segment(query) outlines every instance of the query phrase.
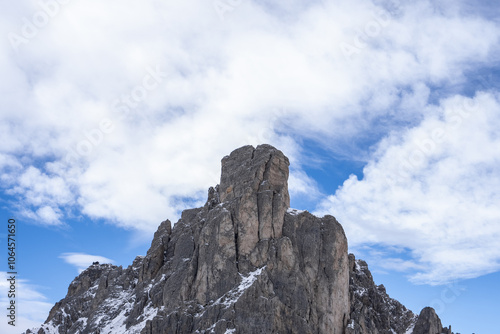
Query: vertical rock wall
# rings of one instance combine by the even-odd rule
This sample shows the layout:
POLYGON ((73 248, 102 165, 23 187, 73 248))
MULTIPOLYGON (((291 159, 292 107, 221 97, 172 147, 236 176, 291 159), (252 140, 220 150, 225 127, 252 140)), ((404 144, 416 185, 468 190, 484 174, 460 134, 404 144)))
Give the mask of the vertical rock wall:
POLYGON ((246 146, 236 150, 222 159, 222 171, 220 185, 209 190, 207 204, 203 207, 184 211, 180 219, 172 229, 170 221, 161 223, 146 256, 137 258, 125 271, 120 267, 95 265, 85 271, 71 284, 66 297, 54 306, 46 322, 37 333, 52 333, 55 329, 60 333, 295 333, 322 333, 343 334, 349 317, 349 309, 347 241, 341 226, 332 216, 318 218, 306 212, 288 211, 290 200, 288 189, 289 162, 282 152, 269 145, 263 145, 256 147, 246 146))

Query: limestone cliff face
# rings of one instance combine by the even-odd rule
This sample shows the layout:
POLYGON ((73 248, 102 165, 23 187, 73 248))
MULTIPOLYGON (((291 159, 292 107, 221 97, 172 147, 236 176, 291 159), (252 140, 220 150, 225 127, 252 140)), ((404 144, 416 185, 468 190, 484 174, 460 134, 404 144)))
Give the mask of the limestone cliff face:
POLYGON ((327 333, 331 334, 430 333, 441 326, 436 315, 427 310, 418 317, 387 295, 383 286, 376 286, 365 262, 348 255, 347 242, 342 226, 331 215, 321 218, 289 208, 290 201, 287 184, 289 162, 282 152, 269 145, 262 145, 257 147, 245 146, 223 158, 220 185, 208 190, 208 200, 203 207, 183 211, 179 221, 174 226, 167 220, 161 223, 145 256, 136 258, 126 269, 108 264, 94 264, 79 275, 69 286, 67 296, 53 307, 45 323, 41 327, 25 332, 41 334, 134 333, 140 334, 179 333, 327 333))
POLYGON ((344 333, 349 317, 349 273, 346 238, 340 224, 331 216, 318 218, 308 213, 289 210, 289 195, 287 185, 289 160, 281 152, 269 145, 243 147, 223 158, 220 186, 209 189, 208 200, 204 207, 184 211, 173 229, 169 221, 161 222, 146 256, 137 258, 127 269, 109 265, 92 265, 71 283, 66 297, 54 306, 45 324, 34 331, 38 333, 244 333, 344 333))

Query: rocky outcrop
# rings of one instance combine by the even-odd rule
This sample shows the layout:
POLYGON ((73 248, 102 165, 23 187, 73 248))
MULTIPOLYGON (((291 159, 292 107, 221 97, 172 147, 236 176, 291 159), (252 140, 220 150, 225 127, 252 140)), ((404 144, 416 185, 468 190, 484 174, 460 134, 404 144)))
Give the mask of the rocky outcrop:
POLYGON ((416 323, 412 334, 452 334, 451 330, 451 326, 448 328, 443 327, 440 319, 437 315, 434 309, 430 307, 425 307, 421 312, 416 323))
POLYGON ((256 147, 246 146, 236 150, 222 159, 222 171, 220 185, 209 189, 207 202, 203 207, 185 210, 174 227, 168 219, 161 223, 145 256, 136 258, 127 268, 95 263, 79 275, 69 286, 67 296, 55 305, 43 325, 26 333, 48 334, 127 333, 146 334, 171 333, 320 333, 343 334, 411 333, 414 325, 416 334, 436 328, 434 315, 425 313, 417 318, 413 313, 387 295, 383 286, 376 286, 365 262, 347 254, 347 240, 341 226, 332 215, 319 218, 309 213, 291 209, 287 183, 289 162, 282 152, 269 145, 263 145, 256 147))
POLYGON ((207 204, 203 207, 184 211, 172 229, 170 221, 161 222, 146 256, 137 258, 127 269, 109 265, 93 265, 83 272, 71 283, 66 297, 55 305, 44 325, 33 332, 40 333, 145 333, 343 333, 349 317, 349 275, 346 238, 340 224, 331 216, 318 218, 309 213, 289 209, 289 195, 287 185, 289 160, 281 152, 268 144, 256 147, 244 146, 222 159, 222 172, 220 186, 209 189, 207 204))
POLYGON ((351 307, 350 312, 350 321, 346 333, 351 334, 391 334, 395 333, 400 334, 412 333, 412 329, 417 319, 416 315, 396 300, 389 297, 383 285, 376 285, 373 280, 371 273, 366 262, 362 260, 356 260, 354 254, 349 254, 349 283, 350 303, 351 307))
POLYGON ((452 334, 451 327, 447 328, 442 328, 441 321, 432 307, 425 307, 418 316, 408 309, 398 301, 389 297, 384 286, 375 284, 371 273, 366 262, 362 260, 357 260, 353 254, 349 254, 349 282, 350 304, 350 318, 345 334, 452 334))

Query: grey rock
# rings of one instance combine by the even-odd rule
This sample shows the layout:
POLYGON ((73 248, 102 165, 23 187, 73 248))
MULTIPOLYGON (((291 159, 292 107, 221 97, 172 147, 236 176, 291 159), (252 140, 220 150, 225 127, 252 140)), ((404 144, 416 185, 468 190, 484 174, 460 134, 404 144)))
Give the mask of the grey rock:
POLYGON ((284 215, 289 206, 290 201, 287 183, 289 172, 288 168, 289 162, 282 152, 269 145, 260 145, 256 149, 251 146, 246 146, 234 151, 222 159, 222 171, 219 189, 219 198, 222 203, 227 203, 233 217, 238 235, 238 254, 245 256, 250 254, 260 240, 280 237, 282 228, 284 215))
POLYGON ((451 326, 447 328, 443 327, 440 319, 433 308, 429 307, 425 307, 420 313, 412 334, 452 334, 451 330, 451 326))
POLYGON ((402 333, 416 322, 416 317, 399 303, 388 297, 383 286, 376 286, 365 263, 347 255, 347 239, 341 226, 332 215, 319 218, 309 213, 289 209, 290 200, 287 183, 289 162, 282 152, 269 145, 262 145, 257 147, 245 146, 223 158, 220 185, 209 188, 207 203, 202 207, 183 211, 180 220, 172 227, 168 219, 160 224, 145 257, 137 257, 127 269, 107 264, 94 264, 80 274, 69 286, 67 296, 53 307, 45 323, 40 327, 26 333, 49 334, 126 333, 147 334, 170 333, 310 333, 402 333))
POLYGON ((350 303, 351 307, 350 314, 350 321, 346 333, 351 334, 406 334, 414 325, 417 319, 416 315, 396 300, 389 297, 383 285, 376 285, 365 261, 361 260, 356 260, 354 254, 349 254, 349 268, 350 276, 349 281, 350 303))
POLYGON ((429 307, 424 308, 418 316, 399 302, 388 295, 384 286, 375 284, 371 273, 366 262, 362 260, 357 260, 353 254, 349 254, 349 270, 350 318, 345 334, 448 334, 452 334, 451 327, 447 328, 442 328, 441 321, 433 309, 429 307))

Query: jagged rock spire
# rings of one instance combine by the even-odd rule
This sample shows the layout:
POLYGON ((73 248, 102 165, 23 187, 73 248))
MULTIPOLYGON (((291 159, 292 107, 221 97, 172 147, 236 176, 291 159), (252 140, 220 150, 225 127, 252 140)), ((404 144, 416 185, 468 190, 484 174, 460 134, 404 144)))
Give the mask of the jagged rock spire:
POLYGON ((413 334, 430 334, 434 333, 439 334, 452 334, 451 329, 451 325, 449 328, 443 327, 440 319, 433 308, 429 307, 425 307, 421 311, 412 333, 413 334))
MULTIPOLYGON (((269 145, 261 145, 256 148, 249 146, 242 147, 223 158, 220 185, 209 189, 207 203, 202 207, 183 211, 180 219, 174 226, 167 220, 161 223, 145 257, 137 257, 128 268, 96 263, 84 271, 70 284, 67 296, 53 307, 46 321, 41 327, 25 333, 92 334, 96 333, 117 334, 249 333, 327 333, 331 334, 406 333, 413 319, 412 314, 386 295, 382 286, 375 286, 365 263, 347 255, 347 241, 341 225, 331 215, 319 218, 305 211, 288 210, 290 201, 287 184, 289 161, 282 152, 269 145), (393 318, 407 316, 407 320, 394 322, 393 318)), ((423 314, 414 330, 427 329, 425 319, 434 319, 423 314)))
POLYGON ((222 159, 222 170, 219 191, 219 198, 222 203, 228 203, 232 210, 234 220, 237 225, 238 241, 238 250, 240 255, 249 255, 259 241, 265 239, 281 237, 285 212, 289 208, 290 202, 287 183, 289 172, 288 168, 289 164, 288 158, 280 151, 269 145, 261 145, 256 148, 249 146, 245 146, 234 151, 222 159))

